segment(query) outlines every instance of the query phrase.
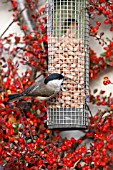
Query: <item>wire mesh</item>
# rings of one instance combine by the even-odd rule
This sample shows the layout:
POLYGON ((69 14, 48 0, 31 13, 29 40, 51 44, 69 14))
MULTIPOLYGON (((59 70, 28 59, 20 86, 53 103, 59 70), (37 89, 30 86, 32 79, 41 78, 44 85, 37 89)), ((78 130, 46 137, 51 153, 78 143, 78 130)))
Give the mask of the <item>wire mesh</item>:
POLYGON ((88 112, 86 103, 88 102, 89 80, 89 66, 88 43, 88 39, 89 35, 88 34, 89 30, 88 23, 89 19, 87 11, 87 1, 85 0, 48 0, 47 5, 47 23, 48 45, 48 71, 52 73, 55 72, 65 75, 71 79, 64 82, 63 89, 64 87, 65 91, 61 92, 57 97, 51 100, 48 110, 48 128, 85 128, 88 123, 88 112))

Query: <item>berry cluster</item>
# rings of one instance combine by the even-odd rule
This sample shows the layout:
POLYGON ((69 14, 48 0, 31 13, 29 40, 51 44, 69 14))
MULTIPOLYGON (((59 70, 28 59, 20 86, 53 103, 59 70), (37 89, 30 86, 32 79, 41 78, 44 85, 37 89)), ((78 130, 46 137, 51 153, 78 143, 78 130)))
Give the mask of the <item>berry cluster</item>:
POLYGON ((104 77, 103 84, 106 85, 110 84, 111 82, 108 77, 104 77))
POLYGON ((95 52, 90 48, 89 47, 90 62, 90 68, 89 72, 90 76, 90 80, 92 80, 98 77, 99 73, 105 70, 106 68, 111 67, 113 66, 113 56, 112 58, 113 54, 113 41, 110 41, 109 44, 104 47, 104 52, 100 54, 100 58, 99 56, 97 56, 96 52, 95 52))
MULTIPOLYGON (((110 27, 110 31, 113 31, 113 5, 112 1, 102 0, 103 1, 99 0, 88 0, 89 2, 89 10, 90 18, 94 19, 96 16, 103 15, 105 19, 104 22, 105 25, 108 25, 109 23, 110 27)), ((101 22, 100 21, 96 21, 96 25, 94 26, 95 25, 90 25, 90 35, 95 37, 98 33, 98 31, 101 25, 101 22)))

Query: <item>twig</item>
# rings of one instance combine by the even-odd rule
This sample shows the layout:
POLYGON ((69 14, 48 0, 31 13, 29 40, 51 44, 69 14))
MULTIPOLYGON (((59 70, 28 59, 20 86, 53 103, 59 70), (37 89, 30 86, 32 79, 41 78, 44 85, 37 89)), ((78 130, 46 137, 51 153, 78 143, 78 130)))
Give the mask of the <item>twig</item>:
POLYGON ((37 54, 36 54, 32 51, 26 49, 22 47, 17 47, 16 50, 20 50, 30 53, 35 56, 37 56, 37 54))
POLYGON ((32 132, 28 124, 29 133, 30 131, 30 136, 33 142, 34 138, 33 140, 32 132))
POLYGON ((92 112, 91 111, 87 103, 86 104, 86 105, 89 111, 91 117, 93 118, 92 112))
MULTIPOLYGON (((34 141, 31 130, 29 126, 29 125, 28 123, 28 127, 30 134, 30 136, 33 142, 33 139, 34 141)), ((23 110, 19 105, 18 107, 25 117, 26 117, 26 116, 23 110)), ((27 117, 26 120, 27 122, 27 117)), ((22 116, 22 115, 21 114, 21 116, 22 116)), ((24 122, 23 123, 24 125, 24 122)))
POLYGON ((2 76, 0 76, 0 82, 1 90, 4 91, 3 83, 2 76))
POLYGON ((77 170, 75 168, 77 165, 81 160, 80 158, 78 161, 76 161, 74 165, 70 170, 77 170))
POLYGON ((12 111, 16 111, 14 110, 19 111, 20 111, 17 107, 13 106, 13 108, 0 108, 0 111, 7 111, 5 110, 9 111, 7 110, 12 111))
POLYGON ((22 9, 15 20, 14 18, 13 20, 4 31, 1 35, 0 38, 4 37, 3 36, 11 26, 15 21, 16 23, 22 13, 26 8, 26 7, 22 9))

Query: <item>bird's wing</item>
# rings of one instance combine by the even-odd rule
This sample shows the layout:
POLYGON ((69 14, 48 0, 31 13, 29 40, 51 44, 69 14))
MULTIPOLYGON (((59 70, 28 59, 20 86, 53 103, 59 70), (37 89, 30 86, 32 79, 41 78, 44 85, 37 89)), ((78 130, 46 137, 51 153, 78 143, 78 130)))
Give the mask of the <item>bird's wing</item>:
POLYGON ((48 97, 54 94, 54 91, 53 91, 49 89, 48 90, 46 86, 43 81, 39 86, 34 86, 32 90, 30 91, 29 96, 33 96, 36 97, 40 96, 44 97, 48 97))
POLYGON ((23 91, 23 94, 30 95, 28 94, 32 94, 33 91, 37 88, 39 88, 40 84, 42 84, 44 80, 44 78, 42 78, 38 80, 33 84, 28 87, 28 88, 23 91))
POLYGON ((37 81, 26 89, 24 90, 22 94, 26 96, 39 97, 37 96, 48 97, 54 94, 54 91, 51 90, 46 88, 46 85, 44 83, 44 79, 39 80, 41 81, 37 81))

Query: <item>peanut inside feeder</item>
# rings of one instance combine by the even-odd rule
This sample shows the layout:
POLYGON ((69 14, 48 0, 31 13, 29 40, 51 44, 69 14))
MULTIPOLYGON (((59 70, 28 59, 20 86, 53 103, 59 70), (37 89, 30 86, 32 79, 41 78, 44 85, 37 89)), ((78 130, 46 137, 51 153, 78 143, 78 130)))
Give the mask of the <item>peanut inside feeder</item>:
POLYGON ((51 40, 51 44, 52 44, 50 48, 49 64, 49 71, 52 72, 60 73, 70 78, 64 82, 63 89, 64 87, 65 91, 61 92, 57 98, 56 99, 52 99, 51 103, 53 103, 50 107, 55 109, 56 108, 83 108, 85 92, 84 87, 84 76, 85 68, 84 66, 85 58, 84 43, 82 39, 76 39, 74 35, 74 34, 71 33, 60 38, 56 38, 52 37, 51 40))

